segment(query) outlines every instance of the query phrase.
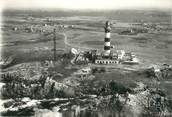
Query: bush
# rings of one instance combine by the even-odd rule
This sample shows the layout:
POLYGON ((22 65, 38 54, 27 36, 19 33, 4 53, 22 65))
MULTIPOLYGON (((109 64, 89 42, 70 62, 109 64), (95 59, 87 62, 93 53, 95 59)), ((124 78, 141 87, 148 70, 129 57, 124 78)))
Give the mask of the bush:
POLYGON ((121 94, 125 94, 127 91, 130 92, 132 91, 130 89, 125 87, 121 84, 117 83, 113 81, 112 80, 109 84, 109 87, 111 91, 111 94, 117 94, 115 93, 121 94))

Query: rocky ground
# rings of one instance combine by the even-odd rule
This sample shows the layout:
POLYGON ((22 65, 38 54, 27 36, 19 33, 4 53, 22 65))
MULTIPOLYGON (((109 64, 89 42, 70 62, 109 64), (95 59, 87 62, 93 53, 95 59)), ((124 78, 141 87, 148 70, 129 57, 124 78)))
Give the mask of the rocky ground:
POLYGON ((73 116, 78 115, 82 117, 95 116, 125 116, 129 117, 148 116, 155 116, 153 115, 162 116, 171 116, 172 103, 169 97, 164 93, 162 89, 158 88, 157 89, 160 79, 167 79, 171 78, 172 74, 172 70, 168 65, 159 71, 157 71, 153 68, 142 70, 134 71, 118 69, 109 70, 104 67, 92 67, 87 65, 85 66, 73 65, 70 63, 70 59, 64 59, 56 62, 55 63, 51 61, 41 62, 25 63, 14 66, 1 73, 2 78, 1 81, 6 84, 2 86, 1 96, 3 100, 1 114, 4 116, 10 116, 15 114, 17 116, 31 116, 29 115, 39 116, 44 113, 48 114, 57 113, 61 116, 67 117, 73 115, 73 116), (138 81, 124 82, 122 83, 118 81, 119 74, 115 72, 121 72, 120 77, 129 78, 129 74, 139 74, 138 77, 144 76, 144 78, 154 79, 156 81, 150 85, 145 82, 138 81), (116 74, 116 76, 110 76, 106 75, 102 77, 101 73, 106 74, 116 74), (87 70, 87 73, 83 72, 87 70), (105 111, 107 111, 105 115, 105 111))

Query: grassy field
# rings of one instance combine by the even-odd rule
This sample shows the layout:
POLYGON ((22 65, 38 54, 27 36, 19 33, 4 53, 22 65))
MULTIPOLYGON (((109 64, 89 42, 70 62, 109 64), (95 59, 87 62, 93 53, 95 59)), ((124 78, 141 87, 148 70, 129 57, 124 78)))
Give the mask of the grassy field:
POLYGON ((64 43, 64 36, 60 33, 64 32, 66 34, 68 43, 77 47, 93 48, 103 50, 104 38, 104 24, 106 20, 110 20, 113 24, 111 33, 111 45, 114 45, 114 50, 124 50, 127 52, 132 52, 136 54, 140 60, 140 64, 143 65, 149 66, 152 64, 160 64, 165 63, 172 64, 172 34, 171 30, 172 28, 170 11, 157 11, 151 10, 146 11, 136 10, 135 12, 122 10, 123 11, 104 11, 82 12, 70 11, 66 12, 62 11, 44 11, 46 12, 38 11, 14 11, 6 10, 3 14, 3 28, 2 26, 3 34, 2 32, 3 39, 1 45, 2 55, 1 53, 1 58, 11 57, 18 58, 23 58, 25 62, 32 60, 33 61, 41 60, 51 58, 52 54, 53 44, 53 37, 52 33, 54 28, 58 29, 56 37, 57 43, 57 49, 63 49, 66 47, 64 43), (144 23, 148 24, 152 26, 156 25, 161 27, 160 31, 149 29, 147 33, 139 33, 135 35, 121 35, 117 33, 127 30, 131 28, 136 27, 140 29, 144 28, 144 23), (57 27, 60 25, 73 25, 73 28, 64 28, 64 30, 61 30, 57 27), (29 28, 32 27, 34 31, 32 32, 26 32, 25 28, 29 28), (14 26, 15 27, 19 28, 15 31, 13 30, 14 26), (136 23, 143 24, 135 26, 132 24, 138 24, 136 23), (41 29, 45 32, 40 32, 41 29), (41 55, 40 58, 36 55, 41 55))

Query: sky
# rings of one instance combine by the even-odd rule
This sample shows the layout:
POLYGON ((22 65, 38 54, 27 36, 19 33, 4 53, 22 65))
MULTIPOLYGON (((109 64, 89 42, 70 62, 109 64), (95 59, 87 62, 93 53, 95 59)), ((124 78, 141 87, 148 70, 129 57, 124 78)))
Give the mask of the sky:
POLYGON ((8 8, 8 9, 12 8, 23 9, 34 9, 49 8, 53 8, 70 9, 135 9, 139 8, 143 9, 150 8, 157 8, 161 9, 168 8, 166 9, 172 8, 172 0, 1 0, 0 1, 2 1, 2 4, 1 4, 3 8, 8 8))

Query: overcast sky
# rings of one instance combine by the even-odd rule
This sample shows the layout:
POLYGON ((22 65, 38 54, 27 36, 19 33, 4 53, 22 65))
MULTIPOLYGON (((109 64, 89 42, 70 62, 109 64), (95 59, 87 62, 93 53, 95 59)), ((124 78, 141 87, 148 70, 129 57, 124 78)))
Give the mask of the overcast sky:
POLYGON ((8 8, 17 8, 21 9, 22 8, 26 9, 31 8, 62 8, 67 9, 65 8, 72 9, 128 9, 132 8, 134 9, 139 8, 143 9, 150 8, 172 8, 172 0, 3 0, 3 7, 8 8))

